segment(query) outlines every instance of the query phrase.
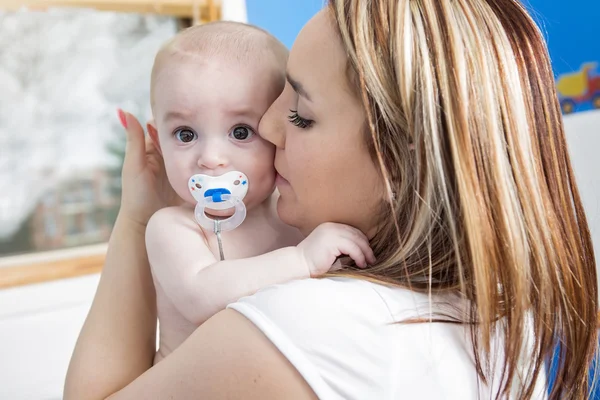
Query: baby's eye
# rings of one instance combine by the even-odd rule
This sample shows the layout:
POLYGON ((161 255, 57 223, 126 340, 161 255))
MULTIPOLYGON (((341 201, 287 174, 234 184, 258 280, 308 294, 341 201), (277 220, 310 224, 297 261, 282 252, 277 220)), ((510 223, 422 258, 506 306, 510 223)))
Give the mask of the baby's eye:
POLYGON ((236 126, 234 128, 230 134, 235 140, 241 141, 245 141, 251 138, 254 134, 254 133, 251 128, 250 128, 246 126, 236 126))
POLYGON ((188 128, 178 128, 174 133, 174 137, 175 135, 176 139, 183 143, 189 143, 194 140, 197 139, 197 135, 195 132, 188 128))

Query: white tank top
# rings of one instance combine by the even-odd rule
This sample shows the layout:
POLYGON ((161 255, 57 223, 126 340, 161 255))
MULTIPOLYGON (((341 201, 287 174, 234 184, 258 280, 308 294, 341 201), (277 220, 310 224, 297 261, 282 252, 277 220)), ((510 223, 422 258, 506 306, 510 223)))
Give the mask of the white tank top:
MULTIPOLYGON (((416 317, 429 319, 430 309, 428 296, 401 288, 392 288, 357 279, 343 278, 326 278, 301 280, 266 288, 251 296, 243 298, 227 307, 241 313, 259 328, 300 373, 320 399, 437 399, 462 400, 495 398, 497 384, 485 385, 478 379, 468 329, 461 325, 445 323, 427 323, 403 324, 397 322, 416 317)), ((536 399, 546 399, 544 374, 540 375, 536 399)))

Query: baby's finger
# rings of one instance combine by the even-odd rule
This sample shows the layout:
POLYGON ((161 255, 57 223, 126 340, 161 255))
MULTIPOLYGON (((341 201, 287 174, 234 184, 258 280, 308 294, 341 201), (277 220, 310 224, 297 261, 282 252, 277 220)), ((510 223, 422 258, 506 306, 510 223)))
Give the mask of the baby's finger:
POLYGON ((355 261, 356 265, 362 268, 366 268, 367 264, 365 256, 361 248, 352 240, 345 239, 340 242, 338 249, 342 254, 345 254, 352 258, 355 261))
POLYGON ((350 227, 350 229, 346 230, 344 236, 358 245, 365 256, 370 265, 375 264, 376 260, 373 251, 370 246, 370 244, 366 236, 360 230, 350 227))
POLYGON ((370 246, 369 242, 365 239, 366 240, 358 240, 357 243, 363 253, 364 254, 367 261, 370 265, 374 265, 376 262, 376 258, 372 249, 370 246))

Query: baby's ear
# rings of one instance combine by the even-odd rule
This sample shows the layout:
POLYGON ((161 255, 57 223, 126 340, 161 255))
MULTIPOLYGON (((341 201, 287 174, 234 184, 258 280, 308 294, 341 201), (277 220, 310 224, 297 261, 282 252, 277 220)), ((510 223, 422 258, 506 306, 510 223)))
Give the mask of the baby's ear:
POLYGON ((147 122, 147 130, 150 137, 154 145, 160 154, 162 155, 162 152, 158 136, 158 131, 156 127, 155 123, 153 119, 152 119, 147 122))

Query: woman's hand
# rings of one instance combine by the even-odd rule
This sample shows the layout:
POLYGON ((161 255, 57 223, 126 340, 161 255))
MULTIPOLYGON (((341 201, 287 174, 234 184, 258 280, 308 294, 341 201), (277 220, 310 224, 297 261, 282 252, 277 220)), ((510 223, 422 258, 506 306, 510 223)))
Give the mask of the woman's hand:
POLYGON ((173 190, 167 178, 162 156, 150 138, 144 135, 144 131, 138 120, 131 114, 119 110, 119 119, 126 130, 127 138, 126 151, 122 174, 122 181, 121 216, 145 226, 152 215, 158 210, 167 206, 180 204, 181 200, 173 190))

